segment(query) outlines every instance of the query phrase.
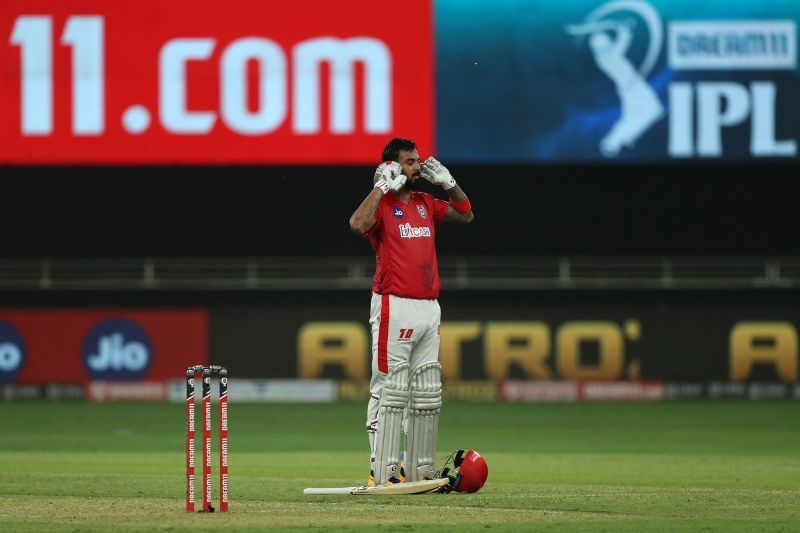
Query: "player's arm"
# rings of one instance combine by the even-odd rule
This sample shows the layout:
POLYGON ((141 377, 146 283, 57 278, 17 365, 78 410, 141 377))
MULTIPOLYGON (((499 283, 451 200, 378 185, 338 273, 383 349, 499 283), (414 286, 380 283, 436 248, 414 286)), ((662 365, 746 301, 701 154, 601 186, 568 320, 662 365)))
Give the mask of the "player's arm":
POLYGON ((447 191, 450 204, 444 222, 466 224, 473 222, 474 216, 468 198, 458 184, 447 191), (465 211, 458 211, 459 208, 465 211))
POLYGON ((447 168, 431 156, 421 166, 421 175, 425 179, 444 188, 448 195, 450 205, 443 222, 448 222, 464 224, 468 224, 472 222, 474 217, 469 200, 463 190, 459 187, 447 168))
POLYGON ((376 223, 375 213, 380 202, 384 194, 379 188, 374 188, 366 198, 362 202, 349 219, 350 228, 353 232, 361 235, 369 231, 376 223))
POLYGON ((399 190, 404 184, 406 180, 406 176, 402 173, 402 169, 398 163, 394 162, 390 163, 382 163, 376 170, 374 177, 374 188, 350 217, 349 222, 350 227, 353 232, 362 235, 368 232, 377 222, 375 215, 378 206, 383 196, 390 190, 395 191, 399 190))

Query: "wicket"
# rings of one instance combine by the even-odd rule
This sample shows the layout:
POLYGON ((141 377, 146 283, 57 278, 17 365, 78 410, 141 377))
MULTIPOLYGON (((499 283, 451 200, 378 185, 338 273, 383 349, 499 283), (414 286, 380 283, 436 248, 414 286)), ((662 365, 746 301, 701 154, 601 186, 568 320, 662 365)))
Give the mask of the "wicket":
POLYGON ((228 512, 228 387, 227 368, 216 365, 206 366, 196 365, 186 369, 186 403, 187 425, 186 456, 187 473, 186 512, 195 512, 195 381, 198 373, 202 373, 202 424, 203 474, 203 512, 214 512, 215 508, 212 506, 211 427, 211 374, 217 374, 219 381, 219 460, 220 492, 219 511, 228 512))

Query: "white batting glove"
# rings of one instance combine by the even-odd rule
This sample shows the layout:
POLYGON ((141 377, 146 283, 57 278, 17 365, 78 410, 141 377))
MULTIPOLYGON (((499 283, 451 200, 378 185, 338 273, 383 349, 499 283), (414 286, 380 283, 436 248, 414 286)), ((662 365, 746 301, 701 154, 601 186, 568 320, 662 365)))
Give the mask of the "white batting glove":
POLYGON ((430 157, 421 164, 421 176, 432 183, 442 186, 444 190, 448 190, 456 186, 456 181, 451 175, 448 169, 433 157, 430 157))
POLYGON ((403 174, 401 165, 396 162, 385 162, 377 167, 374 177, 375 187, 381 189, 385 195, 388 191, 396 192, 402 188, 408 178, 403 174))

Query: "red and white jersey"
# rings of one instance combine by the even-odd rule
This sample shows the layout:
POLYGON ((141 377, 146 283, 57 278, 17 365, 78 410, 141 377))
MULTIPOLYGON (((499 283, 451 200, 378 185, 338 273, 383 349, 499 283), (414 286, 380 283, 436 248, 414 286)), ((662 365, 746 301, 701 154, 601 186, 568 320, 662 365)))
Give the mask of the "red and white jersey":
POLYGON ((435 225, 443 221, 448 211, 449 203, 422 192, 412 192, 407 205, 391 192, 382 198, 375 213, 376 223, 365 235, 369 238, 376 255, 376 269, 372 291, 379 294, 389 294, 406 298, 427 299, 435 299, 439 297, 440 285, 435 247, 435 225))

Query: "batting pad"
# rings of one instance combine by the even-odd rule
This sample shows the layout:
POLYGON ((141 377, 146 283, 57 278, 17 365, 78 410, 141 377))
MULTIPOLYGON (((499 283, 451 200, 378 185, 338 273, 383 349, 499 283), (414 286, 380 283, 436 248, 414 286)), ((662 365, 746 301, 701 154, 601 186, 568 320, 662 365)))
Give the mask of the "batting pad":
POLYGON ((396 365, 390 369, 386 377, 381 394, 378 416, 378 426, 375 438, 375 463, 374 474, 376 485, 384 484, 393 476, 397 477, 400 460, 400 439, 402 428, 403 413, 408 403, 409 392, 408 387, 409 364, 404 362, 396 365))
POLYGON ((435 474, 435 458, 439 416, 442 404, 441 365, 437 362, 431 362, 422 365, 414 371, 410 378, 409 391, 410 396, 408 418, 408 431, 406 437, 406 470, 407 480, 411 482, 433 478, 435 474))

